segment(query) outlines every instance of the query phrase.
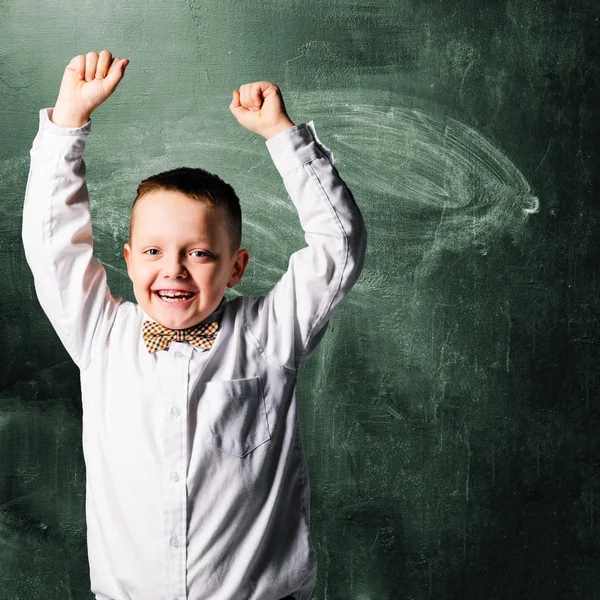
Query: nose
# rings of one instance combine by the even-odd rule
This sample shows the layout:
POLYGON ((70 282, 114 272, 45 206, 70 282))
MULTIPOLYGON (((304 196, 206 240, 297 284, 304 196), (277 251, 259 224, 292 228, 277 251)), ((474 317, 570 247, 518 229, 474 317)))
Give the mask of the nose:
POLYGON ((187 277, 188 274, 184 262, 184 256, 176 254, 171 254, 168 258, 167 256, 165 260, 163 273, 165 277, 170 278, 178 279, 187 277))

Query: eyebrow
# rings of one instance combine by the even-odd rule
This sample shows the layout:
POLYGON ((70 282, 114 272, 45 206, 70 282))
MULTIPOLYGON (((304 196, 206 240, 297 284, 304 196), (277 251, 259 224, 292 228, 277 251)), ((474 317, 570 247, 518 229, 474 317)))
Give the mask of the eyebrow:
MULTIPOLYGON (((149 243, 165 243, 165 239, 167 243, 172 242, 171 238, 163 238, 163 234, 140 234, 138 233, 136 237, 140 242, 149 243)), ((190 246, 196 244, 208 244, 212 241, 208 238, 197 238, 187 242, 184 245, 190 246)))
MULTIPOLYGON (((207 239, 200 239, 194 241, 182 244, 181 248, 189 250, 200 250, 208 252, 214 255, 216 255, 221 252, 216 242, 212 242, 207 239)), ((139 239, 133 239, 132 243, 141 248, 148 247, 157 247, 164 248, 169 246, 170 242, 169 240, 165 245, 164 240, 160 240, 149 238, 143 238, 139 239)), ((177 245, 178 249, 180 246, 177 245)))

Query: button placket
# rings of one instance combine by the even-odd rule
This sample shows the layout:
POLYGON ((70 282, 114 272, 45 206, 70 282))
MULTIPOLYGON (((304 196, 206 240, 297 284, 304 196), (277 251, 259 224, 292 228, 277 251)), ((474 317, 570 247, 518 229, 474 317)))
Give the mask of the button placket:
POLYGON ((185 596, 186 584, 186 537, 187 509, 186 486, 181 483, 186 463, 187 442, 186 409, 187 405, 189 362, 190 361, 189 344, 173 342, 172 347, 173 353, 168 362, 169 378, 172 383, 172 394, 167 409, 170 416, 165 424, 165 464, 168 469, 164 475, 165 487, 165 532, 168 536, 167 557, 166 567, 168 572, 165 592, 168 597, 185 596))

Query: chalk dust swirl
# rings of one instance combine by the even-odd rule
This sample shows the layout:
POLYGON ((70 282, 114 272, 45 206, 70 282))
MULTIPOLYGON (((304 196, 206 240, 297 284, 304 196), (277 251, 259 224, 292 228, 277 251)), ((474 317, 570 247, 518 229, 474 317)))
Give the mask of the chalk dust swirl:
POLYGON ((460 252, 472 247, 485 256, 498 238, 507 236, 516 241, 524 231, 529 217, 538 211, 540 204, 524 176, 506 154, 473 128, 440 112, 428 112, 400 106, 379 106, 371 104, 343 102, 330 104, 326 109, 316 100, 302 103, 302 112, 315 115, 315 123, 324 142, 334 150, 343 177, 353 190, 370 223, 370 239, 372 251, 389 249, 393 245, 401 245, 404 253, 419 255, 421 264, 412 266, 419 276, 426 276, 444 251, 460 252))

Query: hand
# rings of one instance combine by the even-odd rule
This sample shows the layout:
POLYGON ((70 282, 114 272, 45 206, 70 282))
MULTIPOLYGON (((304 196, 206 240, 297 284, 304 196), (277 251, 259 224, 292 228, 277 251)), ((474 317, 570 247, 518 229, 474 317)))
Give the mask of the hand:
POLYGON ((274 82, 262 81, 242 85, 239 90, 234 90, 232 100, 229 108, 239 123, 246 128, 268 139, 295 125, 288 117, 279 87, 274 82))
POLYGON ((79 127, 86 124, 92 112, 106 100, 115 90, 122 78, 126 67, 129 63, 128 59, 113 58, 109 51, 104 50, 99 54, 90 51, 87 55, 79 55, 73 58, 65 69, 59 93, 52 116, 52 122, 64 127, 79 127))

